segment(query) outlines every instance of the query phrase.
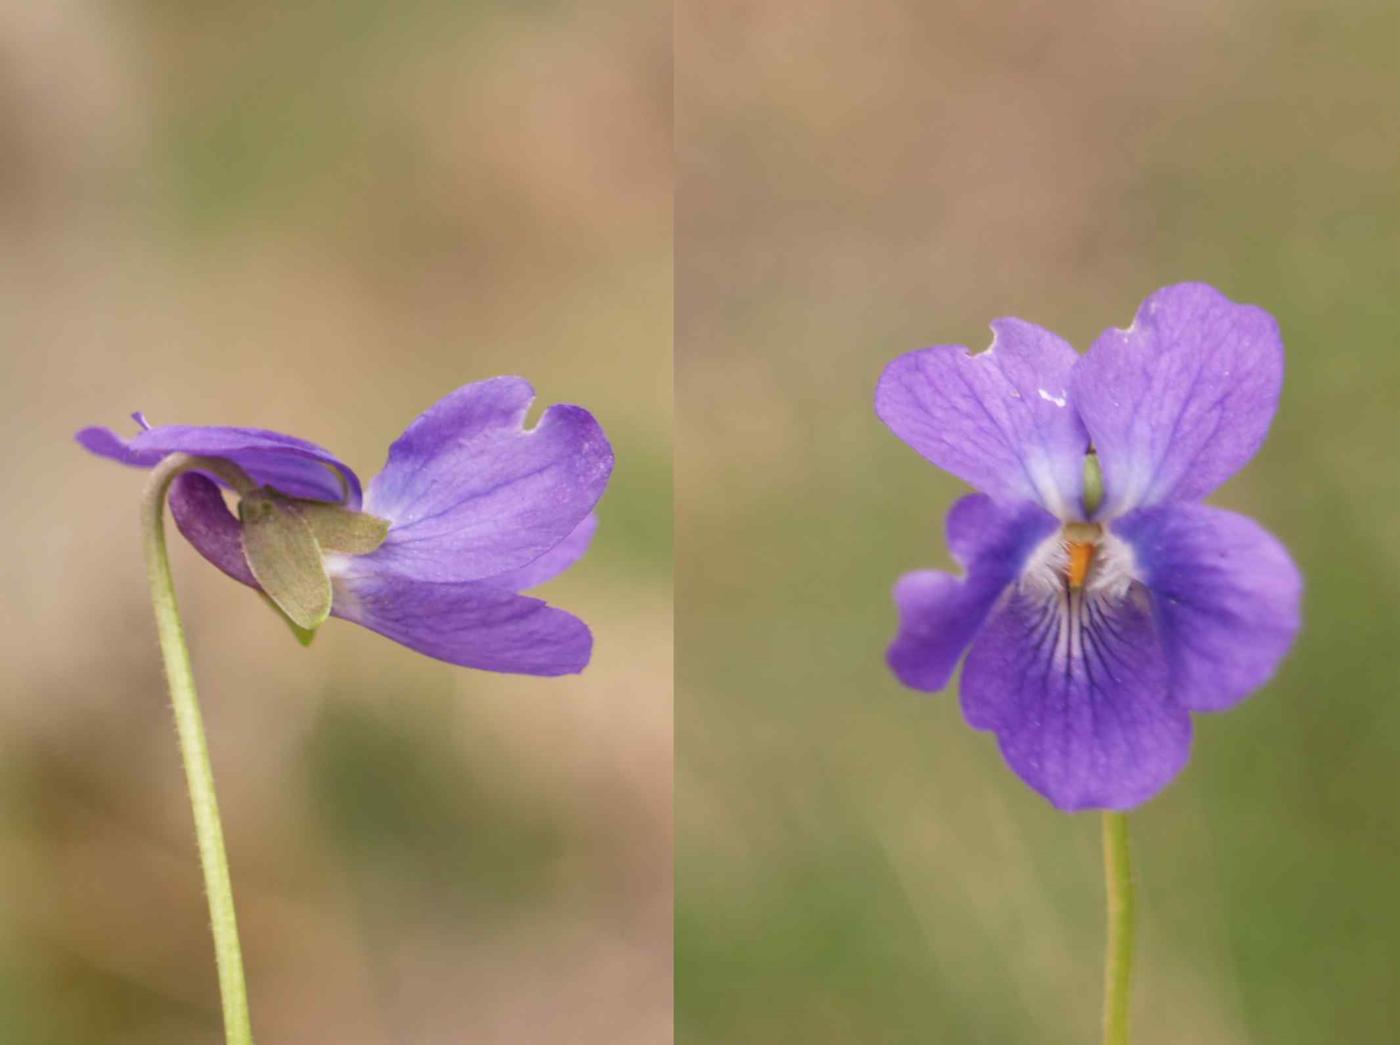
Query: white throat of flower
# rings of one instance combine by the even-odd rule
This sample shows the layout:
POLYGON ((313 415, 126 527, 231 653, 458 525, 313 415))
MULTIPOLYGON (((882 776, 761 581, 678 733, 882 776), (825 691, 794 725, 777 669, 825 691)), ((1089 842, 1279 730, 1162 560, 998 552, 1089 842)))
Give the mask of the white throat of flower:
POLYGON ((1028 558, 1019 583, 1023 591, 1050 596, 1081 590, 1086 594, 1117 600, 1125 596, 1135 578, 1136 564, 1131 547, 1111 533, 1107 524, 1097 523, 1069 522, 1039 545, 1028 558))

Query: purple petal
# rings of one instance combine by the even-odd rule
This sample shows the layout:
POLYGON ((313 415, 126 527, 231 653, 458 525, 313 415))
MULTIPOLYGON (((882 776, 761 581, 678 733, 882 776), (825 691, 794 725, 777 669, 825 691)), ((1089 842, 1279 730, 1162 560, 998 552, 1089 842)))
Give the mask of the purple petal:
POLYGON ((544 584, 566 570, 582 557, 590 545, 597 528, 597 515, 591 512, 564 540, 539 558, 521 568, 484 579, 482 582, 509 591, 519 592, 544 584))
POLYGON ((450 394, 418 418, 391 447, 385 469, 371 482, 367 509, 394 524, 384 545, 371 557, 380 567, 423 580, 452 581, 488 578, 529 565, 562 542, 586 517, 603 493, 613 466, 613 455, 605 435, 590 413, 576 406, 556 405, 547 410, 533 430, 522 426, 535 392, 523 378, 503 377, 468 385, 450 394))
POLYGON ((1080 590, 1039 591, 1028 587, 1011 592, 993 613, 972 646, 962 676, 961 699, 966 719, 976 728, 995 731, 1007 763, 1028 784, 1061 810, 1132 808, 1156 794, 1182 769, 1188 759, 1192 732, 1189 713, 1170 696, 1168 663, 1155 631, 1145 591, 1136 586, 1117 599, 1080 590))
POLYGON ((1300 625, 1301 576, 1282 544, 1251 519, 1225 510, 1194 504, 1171 504, 1134 512, 1114 522, 1113 531, 1132 546, 1139 573, 1154 595, 1153 604, 1171 667, 1174 696, 1186 707, 1197 711, 1220 711, 1235 705, 1269 680, 1293 642, 1300 625))
POLYGON ((350 560, 333 579, 335 592, 333 614, 361 625, 428 656, 457 665, 498 672, 551 676, 581 672, 590 660, 593 636, 582 621, 537 599, 510 592, 483 582, 432 582, 367 567, 365 559, 350 560))
POLYGON ((201 473, 190 472, 179 475, 172 485, 168 501, 172 515, 180 532, 201 555, 229 576, 253 588, 261 590, 248 565, 243 547, 241 523, 228 509, 219 486, 201 473))
POLYGON ((358 510, 361 500, 361 485, 355 473, 326 450, 308 441, 266 430, 234 427, 169 425, 144 429, 125 441, 108 428, 90 427, 77 432, 77 441, 91 452, 136 467, 151 468, 171 452, 231 459, 260 484, 272 486, 291 496, 340 501, 343 493, 340 475, 348 488, 347 506, 358 510))
POLYGON ((1074 370, 1071 380, 1072 398, 1097 450, 1104 477, 1105 501, 1100 517, 1111 518, 1141 505, 1202 498, 1250 460, 1264 440, 1279 399, 1283 374, 1283 348, 1275 320, 1261 308, 1236 304, 1205 284, 1182 284, 1158 290, 1144 302, 1129 330, 1106 330, 1074 370))
POLYGON ((963 580, 938 571, 920 571, 904 575, 893 588, 900 619, 899 631, 886 656, 890 667, 903 684, 919 690, 936 691, 946 686, 963 652, 979 630, 997 597, 1019 572, 1028 554, 1057 528, 1056 520, 1031 501, 1003 507, 984 495, 976 494, 961 498, 949 513, 947 524, 949 546, 968 574, 963 580))
POLYGON ((940 346, 909 353, 893 361, 882 374, 876 394, 876 413, 898 436, 929 460, 998 500, 1009 501, 1036 500, 1060 519, 1080 516, 1083 460, 1089 439, 1068 397, 1070 374, 1079 357, 1068 343, 1035 325, 1016 319, 1000 319, 991 324, 995 336, 991 348, 975 356, 962 346, 940 346))

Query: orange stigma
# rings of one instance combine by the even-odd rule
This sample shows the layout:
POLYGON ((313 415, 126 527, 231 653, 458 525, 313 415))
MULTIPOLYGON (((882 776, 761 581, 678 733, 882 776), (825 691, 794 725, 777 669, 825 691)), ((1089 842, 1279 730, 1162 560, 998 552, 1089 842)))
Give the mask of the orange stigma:
POLYGON ((1093 563, 1098 544, 1103 535, 1103 528, 1100 524, 1072 522, 1065 525, 1063 535, 1067 557, 1065 575, 1068 586, 1072 589, 1083 588, 1093 563))
POLYGON ((1068 546, 1068 563, 1066 573, 1069 586, 1073 589, 1082 588, 1087 577, 1096 549, 1096 544, 1076 541, 1069 541, 1068 546))

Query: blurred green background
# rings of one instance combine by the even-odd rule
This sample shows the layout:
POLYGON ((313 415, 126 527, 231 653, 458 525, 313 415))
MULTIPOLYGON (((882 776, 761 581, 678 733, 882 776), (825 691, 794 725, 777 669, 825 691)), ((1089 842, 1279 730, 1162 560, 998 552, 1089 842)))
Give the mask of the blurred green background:
POLYGON ((1132 817, 1143 908, 1134 1040, 1143 1044, 1400 1042, 1400 569, 1396 451, 1400 402, 1400 7, 1387 3, 1046 4, 765 2, 679 6, 677 31, 677 615, 677 1038, 685 1042, 1080 1043, 1098 1040, 1102 913, 1098 817, 1058 814, 1003 768, 994 739, 964 726, 953 694, 925 697, 899 688, 881 661, 895 622, 888 588, 904 570, 949 566, 941 519, 963 487, 919 458, 877 422, 871 400, 880 368, 898 353, 939 342, 986 347, 991 318, 1018 315, 1060 332, 1083 350, 1104 327, 1128 324, 1141 298, 1160 285, 1195 278, 1275 312, 1290 358, 1284 400, 1266 448, 1213 502, 1255 516, 1287 542, 1307 577, 1304 633, 1274 683, 1233 713, 1198 718, 1194 761, 1175 785, 1132 817))
POLYGON ((598 641, 592 667, 581 677, 541 681, 456 670, 338 621, 304 651, 260 602, 177 543, 175 564, 218 780, 260 1043, 660 1042, 671 1030, 671 241, 670 12, 654 4, 148 2, 0 3, 0 431, 4 435, 0 633, 0 1041, 26 1045, 196 1043, 221 1041, 213 960, 188 804, 158 659, 136 525, 142 475, 81 453, 71 434, 94 422, 129 432, 134 408, 158 422, 246 424, 293 432, 331 447, 369 479, 390 442, 419 412, 459 384, 504 372, 530 376, 543 403, 579 402, 597 413, 619 457, 594 551, 546 594, 591 623, 598 641))

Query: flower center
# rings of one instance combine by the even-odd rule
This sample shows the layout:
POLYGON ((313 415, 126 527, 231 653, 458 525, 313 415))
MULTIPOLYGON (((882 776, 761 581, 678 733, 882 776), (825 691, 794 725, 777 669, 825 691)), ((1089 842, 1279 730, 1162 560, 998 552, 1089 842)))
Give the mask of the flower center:
POLYGON ((1099 544, 1103 537, 1103 527, 1099 524, 1074 522, 1064 525, 1063 533, 1066 555, 1063 574, 1070 589, 1082 589, 1091 570, 1099 544))
POLYGON ((1118 598, 1126 594, 1136 576, 1136 564, 1131 548, 1112 533, 1107 524, 1070 521, 1047 537, 1028 557, 1022 571, 1020 586, 1022 590, 1038 592, 1048 598, 1059 598, 1069 594, 1081 593, 1086 597, 1118 598))

